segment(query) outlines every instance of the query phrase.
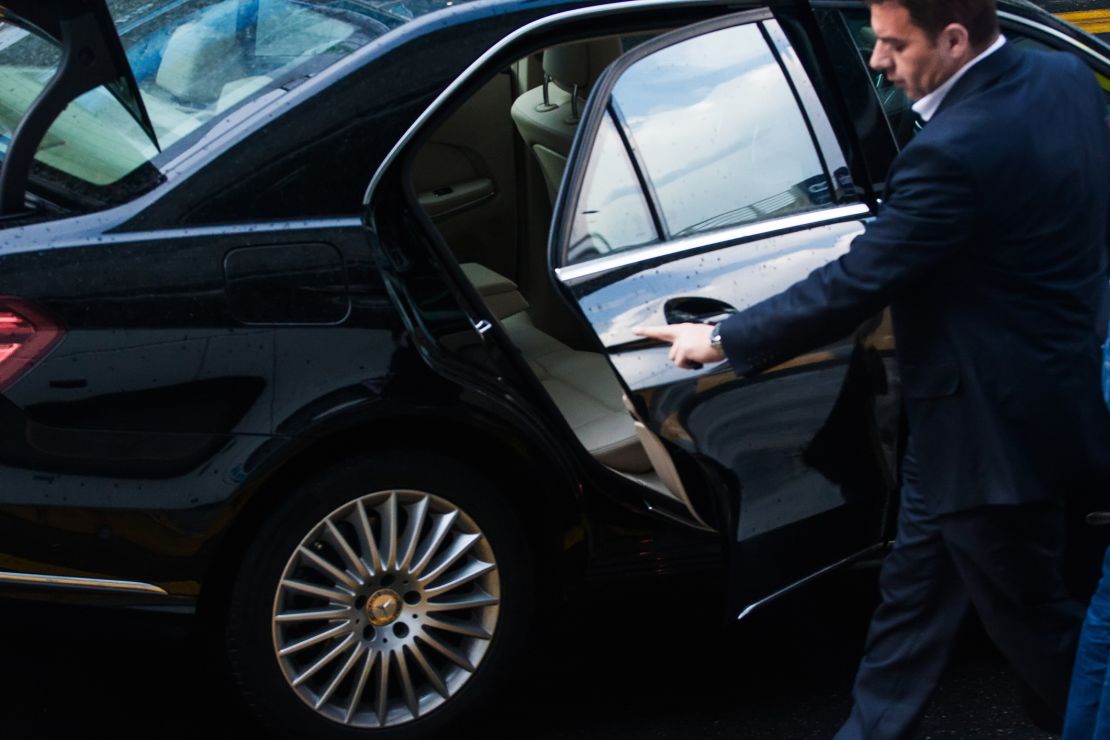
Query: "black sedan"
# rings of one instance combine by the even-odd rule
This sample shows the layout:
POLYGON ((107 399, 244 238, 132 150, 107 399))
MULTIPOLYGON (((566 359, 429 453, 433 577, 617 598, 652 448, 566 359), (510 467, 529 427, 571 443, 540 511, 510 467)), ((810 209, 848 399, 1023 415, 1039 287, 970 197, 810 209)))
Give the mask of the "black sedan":
MULTIPOLYGON (((889 322, 879 314, 839 342, 748 379, 721 365, 677 371, 663 347, 633 335, 635 325, 716 320, 780 290, 845 251, 879 204, 888 165, 915 130, 906 100, 865 64, 874 38, 862 2, 780 2, 416 0, 0 0, 0 591, 26 600, 196 614, 245 702, 276 730, 311 737, 419 738, 458 722, 527 664, 535 624, 579 601, 583 583, 717 570, 734 619, 830 570, 881 551, 889 536, 902 425, 889 322)), ((1110 91, 1110 48, 1028 3, 1001 2, 1000 15, 1009 43, 1079 55, 1110 91)), ((660 591, 661 639, 684 608, 660 591)))

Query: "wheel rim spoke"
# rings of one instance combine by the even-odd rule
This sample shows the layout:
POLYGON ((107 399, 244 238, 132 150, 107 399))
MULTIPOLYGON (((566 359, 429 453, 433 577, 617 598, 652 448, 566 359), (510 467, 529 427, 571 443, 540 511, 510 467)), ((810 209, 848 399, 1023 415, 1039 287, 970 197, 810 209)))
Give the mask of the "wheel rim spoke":
POLYGON ((438 673, 424 655, 419 643, 414 642, 410 647, 411 653, 414 659, 421 668, 424 673, 435 690, 444 698, 449 698, 450 695, 447 687, 438 673))
POLYGON ((364 583, 370 577, 370 573, 364 561, 356 554, 347 540, 330 519, 325 522, 331 540, 334 545, 339 548, 350 565, 354 567, 361 583, 364 583))
POLYGON ((422 633, 420 638, 432 648, 450 660, 458 666, 471 673, 475 671, 474 667, 467 658, 452 647, 447 645, 432 635, 427 633, 422 633))
POLYGON ((309 637, 294 643, 280 650, 278 655, 283 657, 300 651, 336 636, 350 630, 349 622, 346 621, 333 627, 315 634, 309 637))
POLYGON ((348 708, 345 721, 349 725, 362 698, 365 687, 372 670, 378 654, 372 650, 368 650, 366 660, 357 684, 355 689, 352 694, 348 708))
POLYGON ((439 560, 433 565, 431 570, 419 579, 424 583, 432 582, 446 571, 460 558, 464 555, 474 543, 481 539, 481 535, 475 534, 459 535, 443 553, 439 560))
POLYGON ((379 670, 377 692, 375 705, 379 726, 385 726, 388 718, 388 690, 390 666, 391 662, 389 653, 383 653, 379 670))
POLYGON ((381 543, 382 548, 381 557, 386 569, 394 569, 396 565, 397 545, 397 524, 398 517, 396 492, 390 494, 385 503, 381 508, 381 543))
POLYGON ((429 617, 425 620, 425 627, 433 628, 483 640, 489 640, 492 636, 480 625, 475 624, 442 617, 439 618, 429 617))
POLYGON ((369 567, 373 575, 382 571, 382 564, 378 547, 365 507, 360 499, 357 503, 357 514, 358 518, 357 527, 360 543, 364 556, 370 556, 369 567))
POLYGON ((277 614, 276 621, 280 623, 289 623, 309 621, 340 619, 348 619, 351 615, 349 607, 336 607, 338 608, 286 612, 277 614))
POLYGON ((474 520, 450 501, 417 490, 393 489, 366 494, 345 503, 316 524, 292 552, 279 582, 272 613, 274 648, 283 675, 294 693, 320 716, 355 728, 394 727, 424 716, 449 701, 476 671, 494 638, 500 607, 500 577, 492 549, 474 520))
POLYGON ((402 540, 402 554, 398 569, 402 571, 408 570, 416 550, 420 533, 423 527, 429 503, 427 498, 422 498, 407 509, 409 514, 402 540))
POLYGON ((366 649, 364 645, 357 644, 348 657, 344 664, 336 674, 325 690, 319 697, 315 703, 313 708, 318 709, 329 700, 339 686, 343 681, 360 658, 366 649))
POLYGON ((349 633, 340 643, 318 660, 304 672, 295 678, 292 682, 293 686, 298 686, 327 665, 339 655, 352 645, 355 639, 354 634, 349 633))
POLYGON ((436 517, 432 531, 427 538, 424 548, 416 564, 410 568, 411 574, 419 578, 447 536, 454 524, 457 517, 457 512, 453 511, 447 515, 436 517))
POLYGON ((307 594, 316 596, 327 599, 331 602, 338 603, 349 604, 353 602, 353 594, 295 580, 286 579, 281 582, 281 586, 307 594))
POLYGON ((425 592, 430 598, 447 592, 472 581, 496 568, 496 564, 477 561, 472 561, 465 566, 456 574, 449 579, 433 587, 426 588, 425 592))
POLYGON ((499 599, 494 596, 481 592, 470 594, 461 594, 445 597, 436 601, 429 601, 424 608, 428 612, 437 612, 493 606, 499 604, 499 599))
POLYGON ((309 562, 315 568, 321 572, 330 576, 344 585, 353 590, 357 589, 363 582, 338 569, 318 554, 307 548, 301 547, 299 551, 303 558, 309 562))
POLYGON ((396 659, 403 693, 406 705, 414 718, 419 717, 420 711, 419 700, 410 675, 408 663, 404 649, 397 651, 394 655, 396 659))

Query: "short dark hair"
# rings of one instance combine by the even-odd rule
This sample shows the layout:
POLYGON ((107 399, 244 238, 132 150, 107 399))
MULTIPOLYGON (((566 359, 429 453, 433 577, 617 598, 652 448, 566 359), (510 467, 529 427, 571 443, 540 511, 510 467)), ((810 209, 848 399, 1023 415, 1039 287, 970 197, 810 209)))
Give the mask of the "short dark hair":
POLYGON ((968 29, 970 44, 974 47, 981 47, 988 43, 999 31, 995 0, 867 0, 868 5, 894 3, 907 9, 913 23, 923 30, 930 38, 935 40, 943 29, 951 23, 958 23, 968 29))

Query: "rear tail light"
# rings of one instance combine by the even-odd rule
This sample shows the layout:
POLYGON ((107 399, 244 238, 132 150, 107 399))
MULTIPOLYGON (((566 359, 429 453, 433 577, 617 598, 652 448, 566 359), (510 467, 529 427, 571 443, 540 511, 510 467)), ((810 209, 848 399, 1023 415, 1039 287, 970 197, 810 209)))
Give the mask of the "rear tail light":
POLYGON ((64 330, 60 323, 23 299, 0 296, 0 392, 7 390, 24 374, 42 359, 64 337, 64 330))

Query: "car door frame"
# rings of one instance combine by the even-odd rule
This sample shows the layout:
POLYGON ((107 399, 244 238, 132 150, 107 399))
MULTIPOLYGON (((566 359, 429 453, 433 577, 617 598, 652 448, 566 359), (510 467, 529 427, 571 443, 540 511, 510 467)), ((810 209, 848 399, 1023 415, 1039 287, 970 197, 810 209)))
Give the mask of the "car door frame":
MULTIPOLYGON (((671 0, 640 0, 573 9, 538 18, 510 33, 467 67, 422 113, 395 144, 370 181, 362 202, 371 246, 379 252, 377 211, 383 199, 378 191, 383 182, 395 184, 404 179, 404 165, 437 122, 445 121, 459 102, 502 67, 529 50, 588 37, 651 28, 682 28, 706 20, 736 14, 736 9, 724 3, 694 3, 671 0), (613 15, 622 16, 617 23, 610 22, 613 15)), ((585 490, 597 490, 656 518, 677 522, 691 529, 704 529, 690 513, 669 497, 638 484, 631 484, 593 459, 579 444, 570 444, 573 436, 568 427, 558 436, 570 446, 569 452, 585 484, 585 490)), ((475 290, 470 286, 429 220, 422 231, 433 237, 427 240, 444 275, 448 278, 477 336, 502 347, 511 347, 511 343, 488 314, 475 290)), ((541 389, 528 388, 526 383, 519 389, 556 428, 567 425, 541 389)), ((416 194, 410 184, 404 198, 418 221, 422 213, 417 204, 416 194)), ((829 569, 839 567, 883 545, 881 541, 852 557, 829 565, 829 569)), ((708 514, 709 525, 715 527, 717 518, 704 501, 696 502, 697 510, 708 514)), ((746 609, 746 613, 810 579, 806 578, 746 609)), ((866 196, 854 216, 858 217, 870 213, 866 196)), ((385 266, 396 257, 385 251, 378 260, 385 266)), ((854 142, 854 133, 841 122, 840 132, 854 142)), ((765 4, 750 8, 764 14, 771 12, 765 4)), ((794 7, 800 16, 808 13, 808 7, 794 7)))
MULTIPOLYGON (((637 62, 655 52, 719 30, 756 23, 773 24, 773 28, 760 27, 768 48, 782 72, 831 188, 840 186, 834 166, 848 167, 845 150, 858 144, 850 127, 842 121, 839 132, 831 120, 836 115, 820 97, 773 8, 763 7, 682 26, 642 45, 619 58, 599 79, 582 113, 582 121, 568 157, 568 166, 556 200, 548 260, 558 292, 586 325, 591 323, 573 294, 571 284, 595 270, 601 275, 643 263, 664 263, 671 255, 710 253, 737 241, 733 232, 748 230, 756 240, 780 231, 799 232, 809 225, 856 220, 874 214, 874 204, 869 187, 858 188, 858 200, 848 205, 834 204, 806 213, 782 217, 777 231, 771 221, 707 232, 676 246, 671 242, 652 183, 629 135, 620 133, 661 241, 577 265, 561 266, 561 256, 570 240, 576 208, 598 131, 610 114, 612 91, 624 72, 637 62), (773 37, 776 31, 782 35, 781 41, 773 37)), ((887 544, 888 523, 895 478, 885 459, 877 459, 870 535, 856 531, 859 547, 812 570, 770 588, 765 584, 738 587, 734 576, 733 606, 742 618, 757 608, 825 573, 877 552, 887 544)), ((747 559, 743 542, 731 545, 733 570, 739 573, 747 559)), ((849 346, 845 366, 855 362, 862 334, 858 331, 848 338, 849 346)), ((725 513, 724 538, 731 543, 730 529, 735 526, 735 513, 725 513)), ((775 546, 760 542, 750 552, 778 552, 775 546)), ((636 399, 618 368, 614 368, 630 399, 636 399)), ((634 400, 632 404, 645 423, 648 410, 634 400)), ((871 323, 873 334, 880 324, 878 315, 871 323)))

